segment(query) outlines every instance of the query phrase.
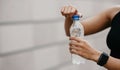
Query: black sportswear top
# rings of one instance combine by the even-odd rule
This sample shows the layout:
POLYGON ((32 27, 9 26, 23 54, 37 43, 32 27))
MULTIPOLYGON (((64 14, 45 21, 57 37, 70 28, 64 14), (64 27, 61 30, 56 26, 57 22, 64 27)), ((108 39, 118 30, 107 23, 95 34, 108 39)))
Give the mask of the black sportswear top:
POLYGON ((119 58, 120 60, 120 10, 114 17, 111 23, 111 28, 108 34, 107 39, 107 44, 111 51, 110 55, 116 58, 119 58))

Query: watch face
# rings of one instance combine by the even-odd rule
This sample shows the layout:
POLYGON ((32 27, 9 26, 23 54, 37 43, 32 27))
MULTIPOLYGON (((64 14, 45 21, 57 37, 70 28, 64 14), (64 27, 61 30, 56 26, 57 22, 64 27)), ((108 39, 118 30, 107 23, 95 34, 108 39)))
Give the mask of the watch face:
POLYGON ((109 57, 104 51, 100 56, 97 63, 98 65, 103 66, 106 64, 109 58, 109 57))

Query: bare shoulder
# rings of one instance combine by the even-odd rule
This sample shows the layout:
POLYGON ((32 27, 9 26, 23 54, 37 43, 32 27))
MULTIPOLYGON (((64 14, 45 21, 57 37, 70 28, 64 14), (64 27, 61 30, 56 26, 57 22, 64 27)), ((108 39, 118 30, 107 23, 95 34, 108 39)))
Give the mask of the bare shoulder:
POLYGON ((120 11, 120 5, 115 5, 117 6, 112 6, 112 7, 107 9, 106 12, 107 15, 110 20, 112 20, 116 14, 120 11))

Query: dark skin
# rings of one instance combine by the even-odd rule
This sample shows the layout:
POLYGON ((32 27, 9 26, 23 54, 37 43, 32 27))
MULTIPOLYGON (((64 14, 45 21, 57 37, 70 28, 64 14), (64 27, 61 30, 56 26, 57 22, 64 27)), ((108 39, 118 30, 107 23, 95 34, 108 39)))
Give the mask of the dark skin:
MULTIPOLYGON (((91 60, 95 62, 98 62, 98 58, 99 58, 102 52, 99 51, 93 48, 92 47, 87 41, 81 38, 75 37, 69 37, 70 35, 69 29, 73 21, 72 22, 71 17, 75 14, 79 14, 81 16, 78 12, 76 8, 72 6, 64 6, 63 8, 62 6, 61 13, 64 17, 65 15, 65 30, 66 34, 69 38, 72 41, 69 44, 70 48, 70 52, 76 54, 85 58, 89 60, 91 60)), ((116 13, 118 13, 120 10, 120 6, 114 6, 114 7, 107 9, 90 18, 88 18, 82 21, 81 22, 84 28, 85 35, 88 35, 96 33, 105 29, 109 27, 110 27, 111 24, 110 24, 112 20, 116 13)), ((107 62, 107 63, 103 66, 109 70, 120 70, 120 59, 115 58, 111 56, 109 56, 109 58, 107 62)))

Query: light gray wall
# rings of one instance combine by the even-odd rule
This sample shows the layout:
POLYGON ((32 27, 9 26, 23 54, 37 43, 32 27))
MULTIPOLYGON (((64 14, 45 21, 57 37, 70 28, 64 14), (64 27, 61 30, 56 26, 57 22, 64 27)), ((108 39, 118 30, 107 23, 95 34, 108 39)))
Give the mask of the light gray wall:
MULTIPOLYGON (((91 61, 86 61, 86 64, 77 66, 71 64, 71 54, 69 53, 68 44, 68 39, 65 35, 64 28, 64 17, 61 16, 60 10, 62 6, 67 5, 72 5, 76 7, 84 15, 83 19, 90 17, 98 13, 106 8, 110 7, 114 5, 120 4, 119 0, 114 1, 114 0, 104 0, 99 1, 97 0, 0 0, 0 70, 105 70, 104 68, 99 66, 95 63, 91 61)), ((107 48, 106 41, 106 37, 109 30, 110 29, 106 29, 106 30, 96 34, 88 36, 86 36, 86 39, 90 42, 93 47, 101 51, 104 51, 108 53, 111 51, 107 48)))

